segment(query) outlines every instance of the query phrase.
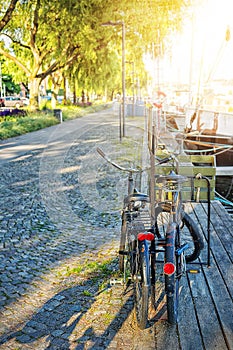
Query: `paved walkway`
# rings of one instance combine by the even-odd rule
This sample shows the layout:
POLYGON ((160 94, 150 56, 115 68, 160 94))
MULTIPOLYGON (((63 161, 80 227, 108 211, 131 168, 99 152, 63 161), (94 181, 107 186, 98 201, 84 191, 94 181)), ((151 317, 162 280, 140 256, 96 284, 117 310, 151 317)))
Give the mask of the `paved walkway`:
MULTIPOLYGON (((119 143, 118 116, 111 110, 91 115, 0 143, 0 275, 0 350, 101 350, 106 349, 153 350, 193 350, 232 349, 232 251, 231 247, 232 241, 232 221, 217 202, 211 212, 211 235, 213 239, 211 246, 211 268, 202 267, 202 274, 187 276, 182 281, 180 308, 181 319, 177 326, 171 327, 166 323, 166 310, 162 286, 157 278, 158 297, 156 314, 150 313, 149 327, 142 332, 137 328, 134 317, 132 292, 120 284, 114 284, 119 278, 117 255, 120 229, 120 210, 127 183, 123 174, 106 163, 96 152, 96 146, 100 147, 114 160, 122 164, 127 158, 132 166, 138 165, 138 153, 143 149, 143 162, 147 160, 146 148, 142 147, 144 132, 138 125, 139 119, 129 120, 126 126, 126 138, 119 143)), ((204 206, 198 204, 193 212, 205 237, 206 234, 206 211, 204 206)), ((172 147, 174 139, 163 135, 163 142, 172 147)), ((202 259, 207 253, 204 249, 202 259)))
MULTIPOLYGON (((117 276, 117 257, 120 223, 120 208, 126 183, 121 173, 107 165, 96 152, 96 146, 100 146, 110 155, 125 158, 119 143, 118 117, 111 111, 105 111, 2 142, 0 148, 1 181, 0 188, 0 349, 94 349, 154 349, 154 332, 150 328, 144 332, 138 332, 132 311, 133 306, 131 292, 123 296, 123 286, 108 287, 109 276, 117 276)), ((143 134, 140 128, 134 126, 133 123, 126 125, 126 132, 134 136, 135 142, 132 148, 132 157, 141 146, 143 134)))

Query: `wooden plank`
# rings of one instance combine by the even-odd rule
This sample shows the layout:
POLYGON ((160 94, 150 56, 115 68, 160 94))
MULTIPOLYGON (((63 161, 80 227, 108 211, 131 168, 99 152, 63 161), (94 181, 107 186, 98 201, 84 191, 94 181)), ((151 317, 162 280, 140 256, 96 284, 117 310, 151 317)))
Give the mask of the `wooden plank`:
POLYGON ((190 158, 192 163, 199 163, 204 164, 202 163, 208 164, 214 166, 215 166, 215 157, 210 155, 191 155, 190 158))
MULTIPOLYGON (((212 205, 211 231, 211 245, 213 253, 214 260, 222 276, 224 276, 224 281, 229 292, 230 296, 233 296, 233 263, 232 265, 233 259, 233 249, 232 235, 228 234, 226 229, 221 222, 222 218, 215 212, 212 205)), ((222 209, 223 214, 225 209, 221 205, 222 209)), ((203 205, 204 209, 206 210, 206 205, 203 205)), ((223 218, 226 220, 226 217, 223 218)), ((214 204, 217 205, 217 203, 214 204)))
POLYGON ((178 330, 181 347, 182 350, 191 349, 197 349, 199 350, 204 349, 202 337, 200 333, 198 322, 196 316, 196 312, 190 290, 188 282, 187 277, 181 278, 182 284, 182 290, 180 295, 179 306, 179 317, 178 330))
MULTIPOLYGON (((230 255, 226 253, 226 241, 219 239, 223 235, 232 238, 228 231, 230 231, 232 226, 227 229, 223 227, 227 222, 227 216, 225 216, 220 204, 214 201, 211 207, 211 268, 201 265, 201 274, 188 274, 187 279, 182 277, 181 284, 182 288, 180 298, 179 312, 180 318, 177 326, 169 326, 165 320, 166 314, 163 313, 161 318, 155 322, 156 345, 156 349, 179 349, 186 350, 201 349, 210 350, 214 349, 219 350, 233 350, 233 320, 232 316, 233 312, 232 295, 233 286, 232 265, 230 259, 230 255)), ((197 223, 204 236, 207 237, 207 224, 206 203, 185 204, 185 206, 197 223)), ((201 254, 201 262, 207 262, 207 250, 205 246, 204 250, 201 254)), ((197 269, 198 265, 192 265, 197 269)), ((193 266, 189 264, 188 267, 193 266)))
MULTIPOLYGON (((204 344, 204 348, 210 350, 214 349, 219 350, 223 350, 228 349, 222 332, 221 326, 219 322, 215 307, 210 294, 208 290, 208 286, 206 283, 205 278, 203 273, 195 275, 193 274, 189 274, 189 281, 190 285, 191 293, 195 307, 197 320, 199 325, 199 331, 201 335, 204 344)), ((193 347, 192 349, 199 349, 199 347, 193 347)))
MULTIPOLYGON (((166 350, 171 349, 180 350, 179 337, 178 339, 177 329, 176 325, 172 326, 167 323, 167 319, 165 295, 164 286, 164 278, 162 275, 162 269, 163 263, 157 263, 156 266, 156 292, 155 290, 156 309, 154 317, 155 349, 160 350, 166 350)), ((159 258, 163 259, 163 255, 159 258)))
MULTIPOLYGON (((225 279, 226 279, 225 275, 222 270, 223 266, 220 266, 221 261, 221 257, 219 255, 216 265, 215 258, 216 251, 221 249, 222 245, 215 246, 212 243, 211 248, 211 268, 204 268, 203 271, 208 289, 212 299, 214 303, 215 308, 225 341, 227 349, 233 349, 233 316, 232 318, 233 310, 232 295, 231 295, 225 279)), ((195 213, 204 230, 204 235, 205 233, 206 227, 204 223, 205 213, 201 208, 201 205, 195 207, 195 213)), ((233 279, 232 266, 231 264, 231 269, 228 270, 229 279, 233 279)), ((211 235, 217 237, 216 232, 211 225, 211 235)), ((202 261, 206 259, 206 250, 201 255, 201 259, 202 261)), ((211 221, 217 216, 213 213, 212 213, 211 221)), ((222 259, 226 252, 224 249, 222 249, 222 259)), ((214 224, 217 222, 215 220, 214 224)))
POLYGON ((215 175, 216 173, 216 169, 212 167, 204 167, 202 166, 198 167, 194 166, 193 169, 194 175, 198 175, 196 174, 201 173, 201 175, 209 177, 212 179, 215 175))
MULTIPOLYGON (((233 316, 232 318, 233 313, 233 309, 232 300, 226 287, 225 282, 222 277, 218 269, 216 263, 215 265, 214 261, 210 269, 206 268, 205 271, 205 277, 207 280, 208 287, 212 298, 214 302, 216 310, 222 330, 228 349, 233 349, 233 316)), ((224 348, 219 348, 222 349, 224 348)))
MULTIPOLYGON (((214 230, 214 233, 217 234, 222 244, 225 248, 225 254, 229 256, 231 260, 231 264, 233 261, 233 255, 232 224, 233 222, 229 215, 223 206, 217 201, 213 201, 211 205, 211 223, 214 230), (220 210, 221 207, 221 212, 220 210)), ((203 203, 203 207, 206 213, 207 213, 207 205, 203 203)), ((217 254, 217 249, 219 249, 219 245, 216 243, 215 247, 217 247, 216 252, 217 254)))
MULTIPOLYGON (((169 325, 162 322, 159 322, 155 324, 155 349, 160 350, 169 350, 167 349, 181 350, 178 337, 177 330, 176 326, 169 326, 169 325)), ((145 349, 145 347, 142 348, 145 349)))
POLYGON ((229 214, 227 211, 219 201, 216 200, 212 202, 212 206, 216 212, 217 212, 221 219, 222 219, 223 223, 226 223, 226 225, 224 225, 225 231, 228 236, 230 234, 233 238, 233 233, 232 229, 233 223, 233 219, 229 214))
POLYGON ((219 176, 233 176, 233 166, 225 166, 219 167, 218 165, 216 168, 216 175, 219 176))

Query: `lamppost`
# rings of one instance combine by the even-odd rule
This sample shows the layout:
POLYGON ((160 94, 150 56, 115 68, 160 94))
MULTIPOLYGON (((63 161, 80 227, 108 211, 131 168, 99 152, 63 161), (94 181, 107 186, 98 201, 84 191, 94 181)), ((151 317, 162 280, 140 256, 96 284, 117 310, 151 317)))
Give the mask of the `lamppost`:
MULTIPOLYGON (((109 21, 110 22, 103 23, 102 26, 116 26, 120 25, 122 29, 122 135, 124 138, 125 134, 125 25, 123 21, 119 21, 115 22, 109 21)), ((121 122, 120 124, 120 139, 121 137, 121 122)))
POLYGON ((135 69, 135 65, 133 61, 127 61, 125 62, 132 65, 132 86, 133 102, 133 107, 132 112, 134 117, 135 115, 135 94, 134 87, 134 83, 135 77, 134 79, 135 69))

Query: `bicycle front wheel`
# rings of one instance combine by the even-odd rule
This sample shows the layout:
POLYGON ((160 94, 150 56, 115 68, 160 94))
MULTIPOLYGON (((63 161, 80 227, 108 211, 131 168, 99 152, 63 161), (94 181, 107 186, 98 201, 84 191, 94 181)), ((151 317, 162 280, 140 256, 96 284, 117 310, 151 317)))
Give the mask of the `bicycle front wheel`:
POLYGON ((180 262, 181 256, 176 256, 176 250, 178 246, 177 228, 175 223, 169 226, 166 236, 165 261, 164 267, 165 281, 165 289, 167 304, 167 312, 168 322, 171 324, 176 324, 178 321, 178 315, 179 293, 179 288, 180 270, 179 266, 181 265, 180 262))
POLYGON ((139 329, 145 329, 147 325, 149 304, 150 279, 149 256, 149 249, 147 241, 142 241, 137 243, 137 249, 135 258, 134 263, 135 262, 133 279, 134 283, 134 297, 136 318, 139 329))
MULTIPOLYGON (((181 243, 189 243, 189 248, 185 252, 185 256, 186 262, 191 262, 197 259, 200 255, 201 251, 204 247, 204 243, 203 238, 199 230, 197 225, 188 214, 182 211, 181 216, 182 214, 180 229, 181 235, 181 243)), ((156 227, 161 237, 165 237, 165 235, 169 221, 170 215, 170 204, 166 203, 162 203, 156 210, 156 227)))

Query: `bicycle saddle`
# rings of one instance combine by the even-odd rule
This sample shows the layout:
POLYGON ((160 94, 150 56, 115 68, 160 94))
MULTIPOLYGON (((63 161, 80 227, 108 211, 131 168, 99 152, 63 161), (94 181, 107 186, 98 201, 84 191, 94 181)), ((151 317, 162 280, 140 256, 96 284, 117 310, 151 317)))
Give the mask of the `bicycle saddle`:
POLYGON ((173 170, 167 175, 162 175, 157 178, 156 182, 164 184, 168 182, 173 183, 182 183, 186 181, 187 181, 187 177, 182 175, 176 174, 173 170))
POLYGON ((124 203, 126 204, 130 202, 141 201, 149 202, 150 200, 148 195, 144 193, 138 192, 137 190, 133 190, 135 191, 131 194, 127 195, 124 199, 124 203))

